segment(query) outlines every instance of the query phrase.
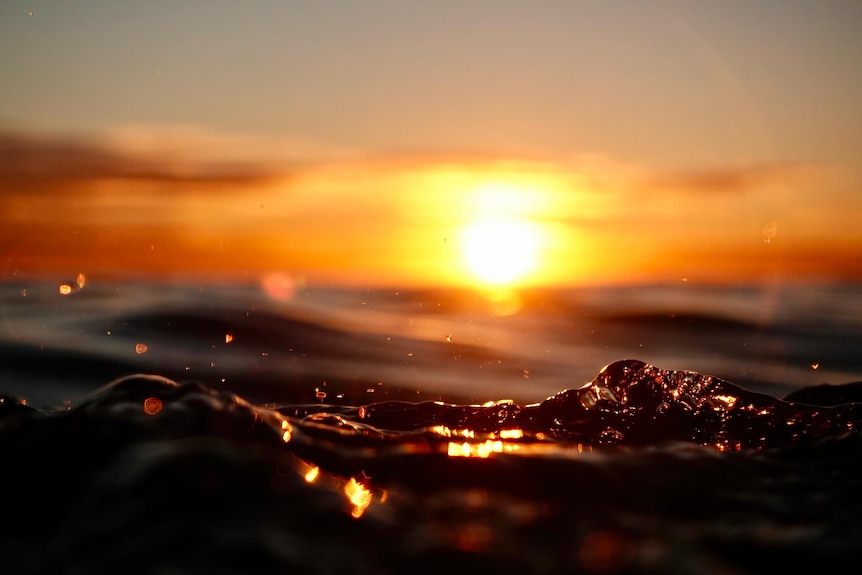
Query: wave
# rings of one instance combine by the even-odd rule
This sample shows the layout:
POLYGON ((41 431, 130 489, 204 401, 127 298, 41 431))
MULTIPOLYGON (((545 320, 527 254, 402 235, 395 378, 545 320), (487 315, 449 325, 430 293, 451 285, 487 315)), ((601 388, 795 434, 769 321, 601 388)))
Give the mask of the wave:
POLYGON ((250 403, 235 394, 193 382, 181 383, 156 375, 130 375, 106 385, 75 405, 36 409, 6 395, 0 402, 0 456, 7 517, 0 527, 0 552, 12 573, 166 572, 275 573, 298 567, 313 572, 435 573, 455 567, 479 573, 645 572, 719 573, 837 566, 855 556, 862 534, 856 519, 860 510, 860 385, 814 387, 782 399, 748 390, 718 378, 689 371, 664 370, 635 359, 606 365, 591 382, 528 405, 502 400, 479 405, 393 401, 354 405, 250 403))

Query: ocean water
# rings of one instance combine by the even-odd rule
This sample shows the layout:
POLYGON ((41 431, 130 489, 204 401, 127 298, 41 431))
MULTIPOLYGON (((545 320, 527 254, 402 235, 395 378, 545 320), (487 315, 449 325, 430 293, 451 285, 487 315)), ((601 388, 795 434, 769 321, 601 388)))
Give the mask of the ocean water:
POLYGON ((371 290, 173 282, 102 282, 91 277, 85 282, 6 282, 0 286, 0 484, 7 499, 0 542, 5 573, 284 573, 293 568, 313 573, 438 573, 445 570, 480 573, 759 573, 787 569, 829 571, 854 560, 860 543, 862 386, 862 286, 671 286, 601 287, 483 294, 466 290, 371 290))

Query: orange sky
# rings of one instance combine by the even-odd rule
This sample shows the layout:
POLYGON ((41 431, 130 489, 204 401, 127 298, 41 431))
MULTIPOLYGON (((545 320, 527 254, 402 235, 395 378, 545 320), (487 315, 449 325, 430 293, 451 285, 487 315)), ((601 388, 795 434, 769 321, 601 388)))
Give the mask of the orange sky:
POLYGON ((862 280, 862 73, 862 3, 832 1, 608 2, 477 0, 469 2, 276 2, 54 2, 0 2, 0 67, 0 253, 4 280, 36 274, 65 280, 78 274, 177 278, 200 274, 256 281, 272 272, 295 281, 363 286, 456 285, 503 288, 522 284, 561 285, 609 282, 707 282, 862 280))
POLYGON ((508 286, 651 281, 756 282, 862 279, 862 231, 852 223, 862 221, 861 196, 842 191, 853 183, 850 175, 827 165, 779 164, 684 172, 658 172, 593 156, 554 161, 523 158, 485 158, 477 156, 389 155, 339 157, 318 161, 232 159, 232 148, 214 149, 215 136, 206 137, 210 149, 197 144, 194 137, 155 147, 152 133, 136 140, 127 133, 125 139, 61 140, 9 134, 2 139, 6 161, 1 167, 2 244, 5 248, 4 280, 36 274, 67 278, 81 272, 89 275, 184 277, 201 274, 254 282, 269 273, 280 272, 299 281, 367 286, 429 285, 508 286), (480 262, 496 258, 504 270, 482 270, 480 262), (491 230, 503 230, 501 237, 482 237, 491 230))

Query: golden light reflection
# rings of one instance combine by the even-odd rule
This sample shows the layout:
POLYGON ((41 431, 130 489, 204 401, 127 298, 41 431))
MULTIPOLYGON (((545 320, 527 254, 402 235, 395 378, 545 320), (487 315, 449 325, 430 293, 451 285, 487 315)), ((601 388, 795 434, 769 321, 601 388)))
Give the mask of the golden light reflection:
POLYGON ((365 486, 358 482, 352 477, 345 486, 344 491, 353 506, 351 514, 354 518, 358 518, 362 516, 367 508, 370 504, 372 499, 372 494, 365 486))
POLYGON ((290 441, 292 436, 292 429, 290 425, 287 420, 283 420, 281 426, 283 430, 282 440, 286 443, 290 441))
POLYGON ((453 442, 449 442, 447 452, 448 456, 453 457, 468 457, 487 458, 493 453, 499 453, 517 451, 520 447, 519 445, 507 443, 499 440, 493 440, 489 439, 481 443, 471 443, 467 442, 461 443, 453 442))
POLYGON ((524 434, 522 430, 518 429, 508 429, 499 431, 499 437, 502 439, 518 439, 522 438, 524 434))
POLYGON ((304 477, 307 482, 312 483, 316 481, 320 475, 320 470, 318 466, 313 466, 305 473, 304 477))
POLYGON ((73 293, 73 288, 70 284, 64 283, 58 287, 59 294, 64 295, 68 295, 72 293, 73 293))

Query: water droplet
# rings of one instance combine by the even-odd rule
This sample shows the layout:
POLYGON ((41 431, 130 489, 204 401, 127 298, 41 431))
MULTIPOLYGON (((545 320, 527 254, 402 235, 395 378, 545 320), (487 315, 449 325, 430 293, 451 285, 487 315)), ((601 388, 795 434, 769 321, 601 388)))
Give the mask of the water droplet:
POLYGON ((327 395, 326 392, 321 391, 317 391, 316 393, 316 397, 321 400, 325 399, 327 395))
POLYGON ((761 232, 762 233, 763 243, 770 244, 772 240, 777 236, 778 226, 778 222, 773 220, 767 222, 763 224, 761 232))
POLYGON ((307 482, 312 483, 319 477, 319 467, 313 465, 306 473, 304 477, 307 482))
POLYGON ((84 287, 86 283, 86 276, 82 273, 78 273, 76 277, 76 282, 79 289, 84 287))
POLYGON ((146 344, 142 343, 137 343, 135 346, 135 352, 138 354, 142 354, 148 351, 148 347, 146 344))
POLYGON ((62 282, 58 288, 59 294, 64 295, 69 295, 78 292, 78 286, 73 282, 62 282))
POLYGON ((446 340, 447 342, 451 342, 452 340, 452 335, 450 334, 446 336, 446 340))
POLYGON ((162 410, 163 405, 162 401, 158 398, 154 397, 150 397, 145 399, 143 403, 143 408, 144 412, 148 415, 154 415, 158 413, 162 410))
POLYGON ((372 497, 371 492, 360 482, 352 477, 345 486, 344 491, 353 506, 351 513, 352 516, 357 519, 362 516, 368 506, 370 505, 372 497))
POLYGON ((229 334, 225 334, 225 344, 230 343, 233 341, 234 337, 233 335, 228 333, 229 334))
POLYGON ((26 289, 22 289, 21 291, 21 295, 24 297, 28 296, 27 295, 27 291, 26 289))
POLYGON ((529 379, 530 373, 529 375, 529 370, 525 370, 527 369, 523 370, 523 376, 525 379, 529 379))
POLYGON ((815 370, 819 369, 819 363, 812 363, 811 366, 812 369, 815 370))
POLYGON ((29 12, 29 16, 32 17, 33 15, 34 14, 32 10, 30 11, 29 12))

